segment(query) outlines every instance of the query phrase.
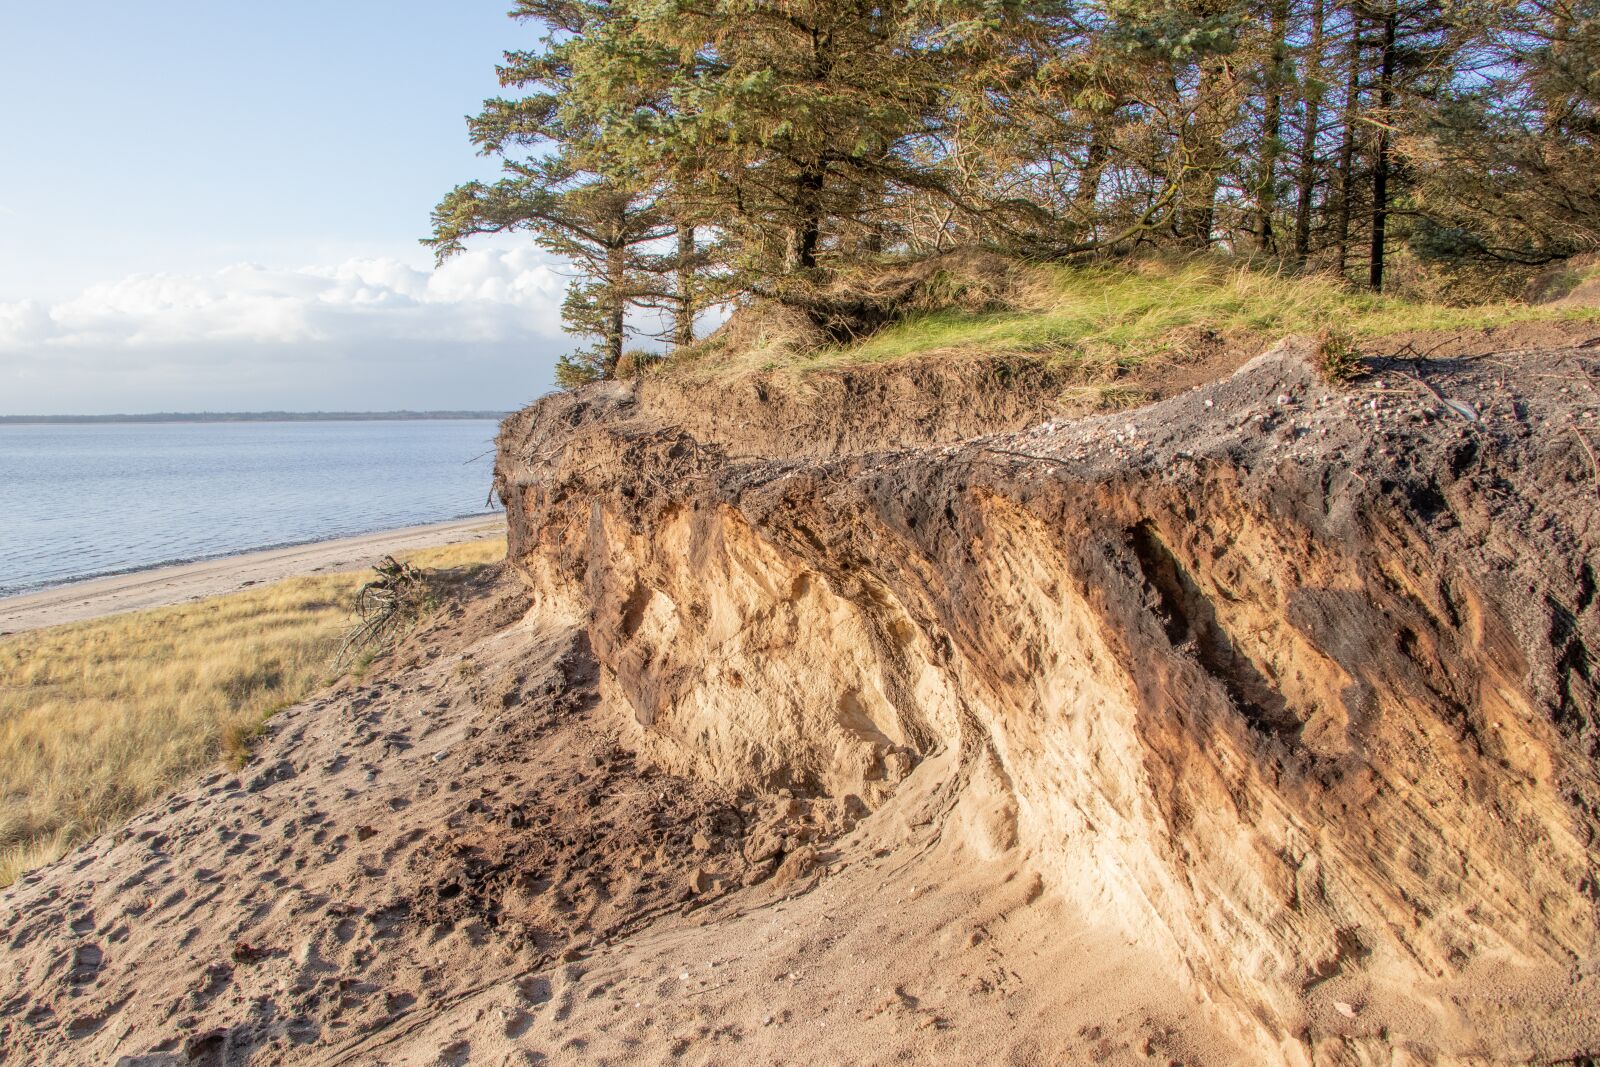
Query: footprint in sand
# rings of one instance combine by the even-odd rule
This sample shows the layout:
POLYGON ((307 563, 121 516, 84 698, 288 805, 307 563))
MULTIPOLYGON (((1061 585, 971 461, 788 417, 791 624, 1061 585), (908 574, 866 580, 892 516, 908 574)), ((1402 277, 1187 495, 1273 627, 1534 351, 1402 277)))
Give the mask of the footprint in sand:
POLYGON ((445 1046, 439 1053, 436 1063, 443 1067, 463 1067, 470 1062, 471 1054, 471 1043, 465 1040, 460 1040, 445 1046))
POLYGON ((69 1039, 75 1041, 84 1039, 99 1031, 104 1025, 107 1020, 107 1015, 103 1013, 94 1013, 77 1016, 68 1021, 65 1026, 65 1031, 69 1039))
POLYGON ((506 1037, 513 1040, 520 1039, 531 1027, 534 1021, 534 1016, 526 1011, 516 1010, 505 1020, 503 1031, 506 1037))
POLYGON ((67 979, 68 983, 74 985, 88 984, 96 979, 104 963, 104 954, 97 944, 87 943, 78 946, 73 952, 72 967, 67 979))

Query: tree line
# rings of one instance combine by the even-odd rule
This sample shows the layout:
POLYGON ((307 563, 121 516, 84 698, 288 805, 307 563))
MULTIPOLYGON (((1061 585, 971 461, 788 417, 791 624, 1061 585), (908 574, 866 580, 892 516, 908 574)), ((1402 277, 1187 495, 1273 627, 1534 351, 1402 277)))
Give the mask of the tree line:
POLYGON ((614 376, 641 310, 672 346, 691 344, 699 311, 749 293, 805 304, 819 277, 844 267, 977 245, 1038 258, 1101 257, 1144 248, 1219 249, 1337 275, 1379 291, 1396 248, 1448 263, 1540 265, 1600 244, 1600 0, 681 0, 517 0, 511 17, 531 26, 529 49, 508 51, 498 71, 505 92, 468 121, 473 144, 504 161, 500 180, 458 185, 435 208, 430 246, 447 257, 473 234, 526 231, 575 268, 563 310, 566 329, 595 343, 564 361, 565 380, 614 376))

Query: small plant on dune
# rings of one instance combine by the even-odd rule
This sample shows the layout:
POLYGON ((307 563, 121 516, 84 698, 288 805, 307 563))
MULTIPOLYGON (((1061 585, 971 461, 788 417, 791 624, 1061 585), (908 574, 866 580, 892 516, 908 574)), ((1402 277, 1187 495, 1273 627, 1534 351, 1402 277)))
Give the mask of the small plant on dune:
POLYGON ((1061 403, 1080 409, 1087 408, 1095 411, 1108 412, 1128 409, 1148 402, 1152 398, 1148 392, 1136 388, 1106 383, 1071 386, 1060 394, 1061 403))
POLYGON ((1360 377, 1365 372, 1365 364, 1358 346, 1349 335, 1333 330, 1326 330, 1319 337, 1317 351, 1317 371, 1325 382, 1335 385, 1347 384, 1360 377))
POLYGON ((1147 392, 1136 388, 1111 385, 1106 385, 1099 388, 1098 400, 1101 407, 1107 410, 1120 410, 1139 406, 1150 401, 1152 396, 1147 392))
POLYGON ((565 389, 575 389, 598 380, 600 376, 596 369, 569 354, 564 354, 558 358, 554 373, 556 384, 565 389))
POLYGON ((376 649, 368 648, 354 655, 351 659, 346 674, 356 682, 364 681, 379 653, 376 649))
POLYGON ((632 379, 641 377, 660 365, 666 360, 663 353, 637 348, 632 348, 625 351, 618 363, 615 375, 618 379, 632 379))
POLYGON ((267 722, 273 715, 291 705, 289 701, 281 701, 263 708, 254 719, 247 718, 227 724, 222 729, 220 737, 223 759, 231 769, 238 770, 249 762, 256 744, 266 733, 267 722))

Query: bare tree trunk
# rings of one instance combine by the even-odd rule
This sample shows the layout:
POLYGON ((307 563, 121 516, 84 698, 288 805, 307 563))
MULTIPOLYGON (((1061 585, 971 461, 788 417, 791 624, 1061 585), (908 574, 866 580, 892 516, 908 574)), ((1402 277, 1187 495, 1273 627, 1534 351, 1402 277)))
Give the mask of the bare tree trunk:
POLYGON ((800 220, 794 231, 791 251, 793 268, 802 271, 810 270, 816 267, 821 238, 821 194, 824 187, 824 177, 821 171, 806 171, 800 175, 797 185, 796 206, 799 210, 800 220))
POLYGON ((606 287, 607 315, 604 327, 602 363, 602 378, 614 379, 622 355, 625 334, 627 246, 618 237, 617 242, 607 247, 606 264, 606 287))
POLYGON ((1273 220, 1277 205, 1277 162, 1281 151, 1282 95, 1282 74, 1286 61, 1286 39, 1290 13, 1288 0, 1277 0, 1269 11, 1272 24, 1273 46, 1263 81, 1263 139, 1261 147, 1260 172, 1256 193, 1257 206, 1256 242, 1258 250, 1270 253, 1275 247, 1273 220))
POLYGON ((1311 21, 1309 45, 1301 76, 1304 102, 1304 128, 1298 163, 1296 216, 1294 245, 1296 258, 1303 264, 1309 255, 1312 213, 1317 173, 1317 143, 1321 118, 1320 108, 1323 89, 1321 81, 1324 40, 1324 0, 1313 0, 1310 16, 1311 21))
POLYGON ((1335 236, 1336 262, 1339 275, 1344 278, 1346 272, 1354 187, 1354 172, 1357 120, 1360 102, 1360 74, 1361 70, 1363 18, 1353 2, 1349 8, 1351 25, 1347 51, 1347 74, 1343 107, 1343 136, 1340 151, 1338 209, 1336 216, 1335 236))
POLYGON ((673 343, 676 348, 684 348, 694 343, 695 320, 698 309, 695 295, 696 233, 694 226, 680 223, 676 229, 675 294, 673 343))
POLYGON ((1384 17, 1379 89, 1379 130, 1374 162, 1372 191, 1373 207, 1369 261, 1369 287, 1376 292, 1382 292, 1384 278, 1391 161, 1390 141, 1396 60, 1396 41, 1399 15, 1396 0, 1390 0, 1384 17))

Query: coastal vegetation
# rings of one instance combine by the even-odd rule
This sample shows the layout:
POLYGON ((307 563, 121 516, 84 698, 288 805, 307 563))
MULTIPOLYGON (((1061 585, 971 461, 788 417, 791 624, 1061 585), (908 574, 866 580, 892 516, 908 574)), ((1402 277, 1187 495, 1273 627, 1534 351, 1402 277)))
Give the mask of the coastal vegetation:
MULTIPOLYGON (((195 602, 22 633, 0 639, 0 885, 10 884, 23 871, 56 858, 81 841, 116 825, 190 776, 222 760, 240 763, 269 716, 335 680, 334 657, 352 623, 352 601, 365 576, 354 573, 297 578, 195 602)), ((413 566, 432 571, 482 567, 504 556, 503 537, 417 551, 404 557, 413 566)))
MULTIPOLYGON (((916 276, 897 284, 899 272, 881 265, 836 279, 833 292, 852 291, 848 299, 859 310, 872 304, 877 326, 857 340, 836 341, 802 315, 770 303, 748 309, 726 329, 647 366, 695 375, 757 370, 799 373, 904 359, 978 354, 1031 356, 1050 363, 1069 363, 1111 378, 1153 356, 1184 347, 1197 331, 1238 341, 1253 337, 1271 340, 1286 334, 1336 334, 1356 346, 1399 333, 1465 331, 1521 322, 1600 321, 1600 306, 1495 299, 1468 303, 1355 289, 1323 274, 1298 275, 1269 267, 1210 256, 1160 257, 1098 265, 1028 263, 992 257, 948 255, 917 265, 916 276)), ((621 375, 631 371, 625 358, 621 375)))
MULTIPOLYGON (((1266 278, 1319 277, 1319 294, 1361 290, 1421 303, 1420 320, 1452 318, 1435 308, 1521 297, 1535 278, 1600 245, 1600 202, 1592 178, 1600 166, 1600 10, 1586 0, 1500 0, 1443 6, 1402 0, 911 0, 869 4, 848 0, 518 0, 511 14, 537 33, 498 68, 506 93, 469 121, 473 143, 505 163, 502 179, 458 185, 437 205, 429 244, 448 257, 475 234, 523 231, 575 265, 564 324, 588 344, 563 360, 563 384, 616 376, 645 361, 623 357, 638 333, 679 357, 696 352, 696 324, 711 305, 765 318, 773 305, 809 321, 811 357, 872 359, 976 324, 971 307, 925 308, 915 328, 857 300, 864 278, 974 249, 1055 270, 1060 292, 1084 295, 1081 311, 1054 303, 1039 323, 988 319, 969 341, 1016 342, 1013 327, 1058 338, 1061 317, 1096 320, 1105 268, 1184 256, 1242 264, 1266 278), (860 343, 890 325, 900 337, 860 343)), ((1363 305, 1368 322, 1384 322, 1384 305, 1363 305)))

